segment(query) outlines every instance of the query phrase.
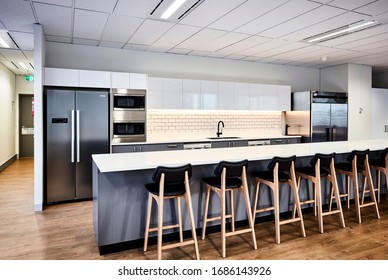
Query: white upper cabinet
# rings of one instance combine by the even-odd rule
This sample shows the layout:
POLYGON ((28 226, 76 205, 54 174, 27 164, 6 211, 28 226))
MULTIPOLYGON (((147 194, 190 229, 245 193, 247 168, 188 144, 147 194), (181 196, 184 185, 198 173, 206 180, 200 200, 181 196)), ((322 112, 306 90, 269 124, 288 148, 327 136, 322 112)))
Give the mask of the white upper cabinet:
POLYGON ((248 110, 250 109, 249 84, 247 83, 234 83, 234 99, 235 109, 238 110, 248 110))
POLYGON ((286 111, 291 109, 291 87, 284 85, 258 84, 254 83, 245 83, 217 81, 182 79, 162 78, 156 78, 150 77, 148 83, 148 108, 155 109, 193 109, 216 110, 245 110, 268 111, 286 111))
POLYGON ((55 86, 69 86, 78 87, 79 85, 79 70, 72 69, 50 68, 45 68, 44 71, 44 85, 55 86))
POLYGON ((201 107, 201 81, 199 80, 192 80, 184 79, 182 82, 182 108, 185 109, 200 109, 201 107))
POLYGON ((287 111, 291 110, 291 86, 285 85, 279 85, 277 86, 278 102, 278 106, 277 110, 282 111, 287 111))
POLYGON ((111 87, 113 88, 124 89, 128 89, 130 86, 130 78, 129 80, 130 75, 129 73, 119 72, 112 72, 111 75, 111 87))
POLYGON ((163 81, 163 108, 168 109, 181 109, 182 107, 182 79, 164 78, 163 81))
POLYGON ((201 80, 201 107, 202 109, 213 110, 217 109, 218 105, 218 82, 216 81, 209 81, 201 80))
POLYGON ((218 82, 218 109, 223 110, 233 110, 234 108, 234 83, 232 82, 218 82))
POLYGON ((146 97, 147 103, 147 108, 152 109, 163 109, 163 99, 164 101, 163 92, 163 78, 152 77, 148 77, 148 89, 146 97))
POLYGON ((142 89, 146 90, 148 86, 148 75, 146 74, 133 73, 129 73, 129 88, 132 89, 142 89))
POLYGON ((102 71, 80 70, 79 71, 79 86, 82 87, 90 87, 107 88, 111 88, 111 74, 110 72, 102 71))
POLYGON ((249 83, 249 109, 252 110, 264 110, 264 106, 263 89, 263 85, 261 84, 255 84, 251 83, 250 85, 249 83))

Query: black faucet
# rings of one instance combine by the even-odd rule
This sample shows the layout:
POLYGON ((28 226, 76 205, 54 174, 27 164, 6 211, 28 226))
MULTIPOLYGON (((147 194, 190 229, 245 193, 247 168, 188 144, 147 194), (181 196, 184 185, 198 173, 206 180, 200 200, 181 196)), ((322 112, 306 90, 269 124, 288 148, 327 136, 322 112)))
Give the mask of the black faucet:
POLYGON ((223 121, 219 121, 217 127, 218 127, 217 130, 217 137, 221 137, 219 136, 222 135, 222 128, 224 128, 224 122, 223 121), (222 124, 221 132, 220 130, 220 124, 222 124))

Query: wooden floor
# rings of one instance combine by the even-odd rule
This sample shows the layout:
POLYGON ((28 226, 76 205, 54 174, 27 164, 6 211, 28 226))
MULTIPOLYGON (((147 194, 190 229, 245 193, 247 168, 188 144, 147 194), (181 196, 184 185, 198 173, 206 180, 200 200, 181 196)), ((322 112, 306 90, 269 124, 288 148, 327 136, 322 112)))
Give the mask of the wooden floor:
MULTIPOLYGON (((47 259, 76 260, 83 259, 87 260, 106 259, 134 259, 141 260, 156 259, 156 246, 150 246, 148 252, 144 253, 141 248, 100 256, 97 247, 92 222, 92 202, 88 201, 49 206, 41 213, 34 213, 33 208, 33 159, 23 159, 15 162, 0 174, 0 259, 4 260, 9 259, 27 260, 34 259, 43 260, 47 259)), ((275 244, 274 226, 273 221, 255 225, 258 250, 252 250, 250 234, 246 234, 227 238, 227 259, 303 260, 308 259, 332 260, 353 259, 388 259, 388 202, 384 197, 379 205, 381 219, 377 219, 371 207, 362 209, 362 224, 357 224, 354 205, 349 210, 345 208, 345 217, 346 227, 341 229, 338 217, 333 215, 324 218, 324 234, 319 233, 315 216, 311 214, 304 215, 307 238, 300 237, 298 224, 285 225, 281 227, 281 244, 275 244)), ((220 259, 220 233, 215 233, 207 236, 206 240, 199 240, 199 248, 201 259, 213 260, 220 259)), ((193 246, 188 246, 163 252, 163 259, 193 259, 195 255, 193 246)))

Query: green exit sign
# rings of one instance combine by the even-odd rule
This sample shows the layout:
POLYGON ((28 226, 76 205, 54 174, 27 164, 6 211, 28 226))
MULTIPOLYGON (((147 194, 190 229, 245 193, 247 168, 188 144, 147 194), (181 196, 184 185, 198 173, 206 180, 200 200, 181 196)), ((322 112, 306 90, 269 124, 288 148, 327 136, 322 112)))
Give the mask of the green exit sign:
POLYGON ((33 82, 34 80, 34 76, 25 76, 26 81, 33 82))

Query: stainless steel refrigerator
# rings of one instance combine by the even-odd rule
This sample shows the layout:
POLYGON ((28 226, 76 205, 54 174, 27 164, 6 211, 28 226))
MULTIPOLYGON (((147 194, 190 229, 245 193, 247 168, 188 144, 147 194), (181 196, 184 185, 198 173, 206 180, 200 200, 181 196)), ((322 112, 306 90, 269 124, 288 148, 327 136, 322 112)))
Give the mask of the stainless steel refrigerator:
POLYGON ((109 90, 97 90, 54 88, 45 88, 46 128, 45 155, 46 187, 46 202, 49 203, 82 199, 87 199, 92 197, 92 154, 109 153, 109 90))
POLYGON ((303 118, 300 119, 301 125, 305 125, 308 121, 309 130, 310 132, 306 141, 304 142, 315 142, 338 141, 346 141, 348 138, 348 112, 347 93, 343 92, 306 91, 308 92, 296 92, 292 93, 292 111, 301 111, 306 110, 309 112, 308 119, 304 120, 303 118))

